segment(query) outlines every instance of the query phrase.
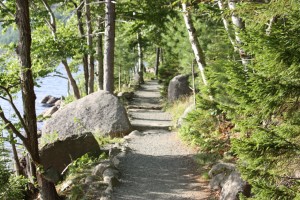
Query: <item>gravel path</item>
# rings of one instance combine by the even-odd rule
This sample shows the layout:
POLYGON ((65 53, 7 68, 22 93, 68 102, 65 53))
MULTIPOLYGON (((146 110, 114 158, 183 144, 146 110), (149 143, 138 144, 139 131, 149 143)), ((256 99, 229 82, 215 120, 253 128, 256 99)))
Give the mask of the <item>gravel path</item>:
POLYGON ((159 96, 158 85, 156 81, 150 81, 143 85, 141 89, 135 93, 135 97, 132 103, 132 107, 129 111, 129 115, 132 123, 136 129, 141 130, 141 134, 130 139, 129 144, 131 150, 125 157, 121 158, 120 169, 122 176, 121 185, 115 188, 112 199, 117 200, 167 200, 189 200, 187 199, 200 200, 209 199, 210 194, 206 183, 201 180, 200 176, 193 158, 195 152, 181 143, 174 133, 167 130, 171 125, 170 116, 159 109, 159 96))

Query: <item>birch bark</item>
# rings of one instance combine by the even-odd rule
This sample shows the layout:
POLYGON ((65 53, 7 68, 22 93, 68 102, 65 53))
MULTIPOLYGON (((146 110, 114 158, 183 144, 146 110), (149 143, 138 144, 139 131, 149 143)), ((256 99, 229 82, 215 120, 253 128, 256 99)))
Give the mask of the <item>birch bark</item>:
POLYGON ((199 68, 202 79, 204 85, 207 85, 207 82, 204 70, 206 66, 205 57, 202 49, 198 40, 197 36, 193 23, 191 16, 186 3, 182 3, 183 15, 185 24, 189 35, 189 39, 193 50, 198 67, 199 68))
POLYGON ((229 0, 228 5, 229 8, 232 12, 232 17, 231 17, 235 32, 235 37, 236 45, 238 49, 239 53, 242 63, 245 67, 245 71, 246 69, 246 67, 249 63, 250 62, 250 58, 244 50, 242 46, 243 45, 242 41, 240 37, 240 32, 245 29, 245 25, 242 19, 234 12, 236 8, 236 3, 240 1, 238 0, 229 0))

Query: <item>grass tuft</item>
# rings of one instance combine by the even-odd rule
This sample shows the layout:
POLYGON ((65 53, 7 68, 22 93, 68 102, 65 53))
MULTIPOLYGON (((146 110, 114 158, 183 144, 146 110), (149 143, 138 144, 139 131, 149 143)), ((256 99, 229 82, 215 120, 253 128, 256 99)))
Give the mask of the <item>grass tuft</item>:
POLYGON ((165 105, 166 111, 170 113, 172 115, 172 119, 174 127, 176 127, 176 124, 178 120, 182 115, 187 107, 192 104, 193 98, 192 100, 192 96, 188 96, 190 97, 184 97, 174 102, 175 103, 165 105))

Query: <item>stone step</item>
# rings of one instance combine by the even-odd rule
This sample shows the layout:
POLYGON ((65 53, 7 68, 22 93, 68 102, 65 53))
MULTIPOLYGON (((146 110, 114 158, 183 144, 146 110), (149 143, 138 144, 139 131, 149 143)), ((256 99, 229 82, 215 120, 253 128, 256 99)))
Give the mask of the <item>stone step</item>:
POLYGON ((128 105, 127 107, 128 111, 130 109, 138 109, 153 110, 162 110, 162 106, 158 105, 128 105))
POLYGON ((154 124, 140 123, 140 122, 136 120, 132 120, 131 123, 134 130, 142 131, 151 130, 171 130, 171 125, 167 124, 154 124))

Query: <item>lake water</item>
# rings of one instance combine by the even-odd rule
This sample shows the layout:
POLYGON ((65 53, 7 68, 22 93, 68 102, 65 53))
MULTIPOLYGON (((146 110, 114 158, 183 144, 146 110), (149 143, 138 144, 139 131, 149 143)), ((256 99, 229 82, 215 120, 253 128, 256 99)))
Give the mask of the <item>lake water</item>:
MULTIPOLYGON (((54 73, 53 73, 48 76, 37 81, 40 87, 35 87, 36 101, 36 111, 37 115, 41 114, 44 110, 49 109, 40 103, 43 98, 48 95, 51 95, 56 97, 67 96, 68 94, 68 80, 60 77, 54 76, 53 77, 54 73)), ((14 112, 9 103, 1 99, 0 100, 0 104, 4 111, 7 117, 7 118, 12 119, 12 115, 14 115, 14 112)), ((17 97, 14 101, 14 102, 22 114, 22 103, 21 95, 20 91, 17 95, 17 97)), ((57 69, 61 74, 62 76, 66 77, 66 74, 64 69, 62 65, 60 64, 57 69)), ((38 129, 40 129, 42 125, 39 121, 38 125, 38 129)))
MULTIPOLYGON (((60 77, 54 76, 53 77, 54 73, 53 73, 48 76, 37 81, 40 87, 35 87, 36 101, 36 109, 37 115, 41 114, 48 107, 46 107, 42 104, 39 102, 47 95, 51 95, 56 97, 67 96, 68 92, 68 80, 60 77)), ((9 103, 5 102, 4 100, 0 100, 0 104, 4 110, 7 115, 10 115, 14 113, 9 103)), ((22 110, 22 106, 21 93, 18 93, 17 98, 15 101, 15 103, 18 109, 22 110)), ((62 65, 59 65, 57 69, 61 74, 62 72, 62 76, 66 77, 66 74, 62 65)))

